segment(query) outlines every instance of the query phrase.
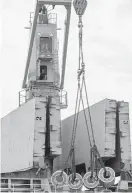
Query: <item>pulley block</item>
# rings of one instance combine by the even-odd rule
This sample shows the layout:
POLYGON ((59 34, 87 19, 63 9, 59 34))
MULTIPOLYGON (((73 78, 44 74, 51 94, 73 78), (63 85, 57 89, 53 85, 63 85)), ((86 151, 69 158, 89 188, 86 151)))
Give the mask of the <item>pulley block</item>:
POLYGON ((74 0, 73 3, 74 8, 76 12, 76 14, 80 16, 83 15, 87 6, 87 0, 74 0))

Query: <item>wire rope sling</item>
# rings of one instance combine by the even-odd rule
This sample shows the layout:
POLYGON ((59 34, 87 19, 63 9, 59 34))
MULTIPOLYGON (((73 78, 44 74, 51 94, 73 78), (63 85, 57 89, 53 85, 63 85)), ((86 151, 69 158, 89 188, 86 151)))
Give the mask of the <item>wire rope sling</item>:
MULTIPOLYGON (((99 185, 99 181, 101 181, 105 184, 102 185, 106 188, 106 186, 104 186, 112 181, 113 181, 114 175, 114 171, 111 167, 110 169, 104 166, 104 164, 98 150, 95 142, 94 133, 91 116, 89 104, 88 96, 85 79, 85 66, 83 54, 82 36, 83 36, 82 30, 83 26, 82 21, 82 16, 84 13, 87 5, 87 1, 85 0, 74 0, 73 4, 76 12, 79 17, 79 21, 78 25, 79 31, 79 64, 77 74, 78 74, 77 79, 78 77, 78 84, 76 100, 75 111, 73 125, 71 144, 69 153, 66 161, 62 170, 57 172, 56 174, 62 177, 63 176, 62 184, 61 185, 67 184, 70 188, 75 190, 80 189, 83 185, 83 183, 85 187, 89 189, 94 189, 99 185), (77 128, 79 113, 80 107, 80 103, 82 102, 83 111, 84 115, 88 138, 90 146, 91 156, 90 155, 91 161, 91 168, 90 166, 91 171, 86 173, 83 177, 80 174, 76 173, 75 158, 75 141, 77 128), (71 173, 67 179, 67 175, 64 171, 69 160, 70 158, 71 160, 71 173), (84 88, 87 105, 87 111, 84 107, 84 101, 82 95, 82 91, 84 86, 84 88), (97 162, 99 162, 102 168, 99 172, 99 176, 98 173, 97 162), (88 123, 87 114, 88 114, 90 122, 90 130, 88 123), (104 177, 105 175, 103 174, 109 174, 109 177, 104 177), (85 112, 88 111, 88 113, 85 112)), ((57 181, 53 181, 54 185, 57 185, 58 181, 56 180, 57 181)))
MULTIPOLYGON (((77 114, 77 122, 78 120, 78 116, 80 105, 80 100, 82 103, 84 116, 87 130, 88 136, 89 141, 91 149, 91 163, 93 171, 94 172, 88 172, 84 175, 83 179, 83 183, 88 189, 92 189, 96 188, 99 184, 98 176, 97 175, 97 171, 95 174, 94 170, 94 166, 92 165, 94 162, 97 167, 97 159, 94 159, 98 157, 96 156, 92 156, 93 151, 92 150, 92 143, 89 130, 88 125, 86 110, 84 107, 84 103, 82 95, 82 91, 83 87, 84 86, 86 98, 88 110, 89 120, 90 118, 91 131, 93 140, 94 148, 95 146, 95 142, 93 129, 92 124, 91 116, 89 107, 88 96, 86 87, 85 76, 85 66, 83 54, 83 45, 82 40, 83 32, 82 28, 83 28, 82 20, 82 16, 84 13, 87 5, 87 1, 85 0, 75 0, 73 3, 74 7, 76 12, 79 17, 79 21, 78 25, 79 31, 79 58, 78 75, 78 85, 77 96, 77 100, 79 98, 79 102, 77 114), (80 92, 80 98, 78 97, 78 93, 80 92), (80 81, 81 83, 81 88, 80 85, 80 81)), ((75 112, 75 117, 76 115, 76 110, 75 112)), ((76 103, 77 105, 77 102, 76 103)))
POLYGON ((109 167, 105 167, 101 158, 95 142, 94 134, 91 116, 89 104, 87 91, 86 87, 85 76, 85 66, 83 54, 83 46, 82 39, 83 33, 82 29, 83 27, 82 20, 82 16, 84 13, 87 5, 87 1, 85 0, 74 0, 73 4, 77 15, 79 16, 79 21, 78 25, 79 29, 79 59, 78 78, 78 89, 80 85, 79 85, 81 74, 82 76, 82 86, 80 92, 80 96, 82 103, 83 109, 86 125, 88 135, 91 151, 91 172, 87 172, 84 176, 83 178, 83 182, 86 187, 90 189, 92 189, 96 188, 99 184, 99 180, 103 182, 103 186, 107 187, 113 184, 115 177, 115 173, 113 169, 109 167), (91 140, 90 133, 88 126, 88 123, 86 115, 86 109, 84 108, 84 104, 82 96, 82 91, 83 85, 84 83, 85 92, 86 96, 87 106, 90 123, 91 133, 92 138, 91 140), (101 169, 98 175, 97 166, 97 161, 99 162, 102 168, 101 169), (94 171, 95 169, 95 173, 94 171))

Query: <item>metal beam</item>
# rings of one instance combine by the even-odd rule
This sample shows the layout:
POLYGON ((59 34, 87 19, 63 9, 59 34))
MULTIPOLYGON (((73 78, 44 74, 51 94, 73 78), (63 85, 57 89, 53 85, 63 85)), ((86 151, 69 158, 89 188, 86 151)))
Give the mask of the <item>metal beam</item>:
POLYGON ((38 0, 39 5, 45 5, 43 4, 52 5, 65 5, 63 6, 71 5, 72 0, 38 0))
POLYGON ((67 15, 65 24, 64 39, 63 50, 62 63, 62 67, 61 80, 60 89, 63 89, 64 85, 65 72, 66 64, 66 60, 67 52, 68 42, 69 30, 70 22, 71 10, 71 6, 67 6, 66 9, 67 7, 67 15))
POLYGON ((34 18, 32 28, 30 39, 30 41, 28 51, 27 62, 26 63, 25 72, 24 76, 23 83, 22 87, 25 88, 26 87, 26 83, 28 72, 29 67, 30 63, 30 62, 32 51, 34 40, 36 30, 37 22, 38 15, 39 11, 39 7, 40 8, 38 4, 38 1, 36 1, 35 11, 34 14, 34 18))

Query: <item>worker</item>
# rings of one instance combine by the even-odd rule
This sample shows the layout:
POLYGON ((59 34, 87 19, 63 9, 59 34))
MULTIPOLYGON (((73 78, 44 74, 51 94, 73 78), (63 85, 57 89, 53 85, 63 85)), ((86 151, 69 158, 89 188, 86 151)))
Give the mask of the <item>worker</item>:
POLYGON ((47 80, 47 75, 44 69, 42 69, 41 73, 40 71, 40 75, 39 79, 42 80, 47 80))
POLYGON ((46 6, 42 6, 44 7, 40 8, 39 13, 39 23, 43 23, 48 24, 48 19, 47 10, 46 6), (46 17, 43 17, 44 16, 46 17))

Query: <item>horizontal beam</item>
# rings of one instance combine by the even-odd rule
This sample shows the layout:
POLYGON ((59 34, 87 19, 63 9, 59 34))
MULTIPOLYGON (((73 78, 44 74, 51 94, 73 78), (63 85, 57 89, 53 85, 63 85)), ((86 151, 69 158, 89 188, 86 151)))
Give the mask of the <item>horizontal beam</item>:
POLYGON ((67 5, 71 5, 72 1, 73 0, 38 0, 39 5, 45 5, 43 4, 52 5, 62 5, 66 6, 67 5))

